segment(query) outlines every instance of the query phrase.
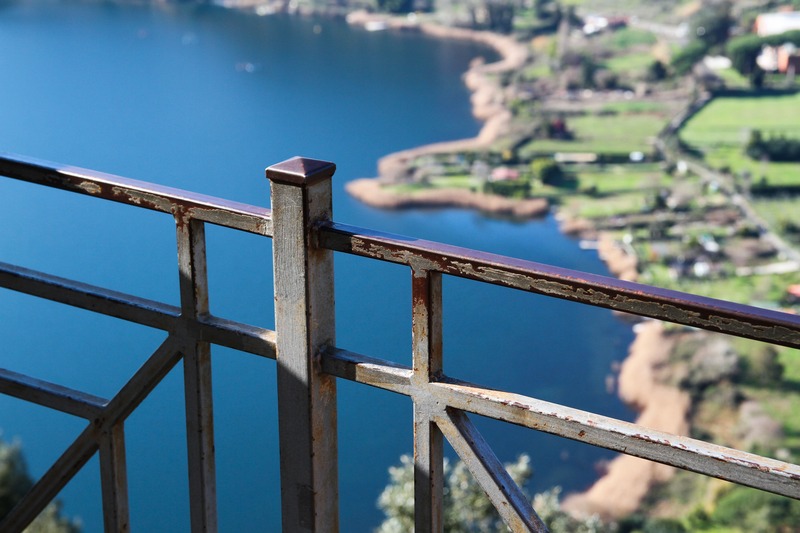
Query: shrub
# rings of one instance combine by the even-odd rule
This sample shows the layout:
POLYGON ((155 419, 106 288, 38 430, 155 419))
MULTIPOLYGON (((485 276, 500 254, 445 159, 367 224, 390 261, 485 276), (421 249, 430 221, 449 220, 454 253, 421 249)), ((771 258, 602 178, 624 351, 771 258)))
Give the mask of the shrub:
MULTIPOLYGON (((478 483, 474 479, 465 464, 459 460, 453 467, 445 460, 444 470, 443 513, 445 531, 456 533, 505 533, 508 529, 478 483)), ((414 530, 414 462, 410 456, 404 454, 401 458, 401 465, 389 468, 390 482, 379 497, 378 504, 387 517, 375 533, 404 533, 414 530)), ((573 518, 561 509, 559 500, 561 489, 557 487, 534 496, 533 505, 541 519, 553 533, 609 533, 615 529, 604 524, 596 517, 580 520, 573 518)), ((521 455, 515 463, 506 464, 506 469, 517 485, 524 486, 532 475, 529 456, 521 455)))
POLYGON ((720 498, 711 516, 714 523, 724 526, 737 527, 750 533, 796 531, 800 528, 800 501, 794 500, 762 491, 743 487, 735 487, 720 498))
POLYGON ((745 148, 745 152, 748 157, 756 160, 767 159, 771 161, 784 162, 800 162, 800 139, 796 139, 788 138, 782 135, 774 136, 768 138, 763 135, 760 130, 754 129, 751 133, 745 148))
POLYGON ((784 367, 779 360, 779 354, 776 348, 770 345, 759 345, 750 356, 742 360, 742 377, 745 382, 762 386, 768 386, 779 384, 783 378, 784 367))

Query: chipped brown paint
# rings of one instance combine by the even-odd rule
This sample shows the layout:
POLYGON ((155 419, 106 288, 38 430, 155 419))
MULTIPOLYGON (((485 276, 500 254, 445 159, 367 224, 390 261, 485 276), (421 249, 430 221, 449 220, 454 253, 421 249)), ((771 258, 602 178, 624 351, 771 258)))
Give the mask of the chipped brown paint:
POLYGON ((93 182, 89 181, 84 181, 78 184, 78 188, 82 189, 87 193, 93 195, 99 195, 103 189, 99 185, 93 182))
POLYGON ((135 206, 170 214, 178 206, 185 208, 195 218, 220 225, 266 236, 272 236, 272 213, 270 209, 240 203, 187 191, 98 172, 19 156, 0 155, 0 175, 19 180, 135 206))
MULTIPOLYGON (((311 319, 309 332, 317 328, 315 346, 322 346, 325 353, 314 351, 310 364, 315 384, 312 392, 322 400, 313 402, 310 435, 314 471, 333 481, 336 476, 323 470, 335 464, 336 430, 323 430, 324 424, 335 419, 335 377, 349 379, 412 397, 415 407, 415 428, 426 430, 443 422, 451 425, 451 443, 471 449, 470 468, 481 467, 492 452, 471 427, 465 413, 469 412, 651 460, 710 475, 800 499, 800 467, 684 437, 653 431, 630 423, 503 391, 497 391, 458 381, 443 375, 441 355, 441 273, 549 296, 796 347, 800 347, 800 317, 644 286, 571 270, 328 222, 316 216, 303 223, 304 254, 315 262, 326 260, 334 250, 411 266, 414 369, 335 348, 332 331, 319 335, 320 320, 311 319)), ((272 235, 273 211, 101 173, 18 158, 0 156, 0 175, 171 214, 179 233, 179 262, 186 280, 204 280, 203 223, 211 223, 268 236, 272 235)), ((0 264, 0 286, 168 330, 171 338, 194 339, 224 345, 276 358, 277 333, 216 318, 206 312, 204 282, 183 285, 181 309, 14 268, 0 264)), ((284 229, 288 210, 310 216, 319 201, 312 198, 321 183, 308 183, 303 173, 303 198, 293 195, 273 204, 282 210, 284 229)), ((312 171, 322 178, 333 171, 329 163, 319 167, 304 159, 273 167, 272 175, 312 171)), ((488 473, 496 507, 507 510, 514 496, 496 470, 488 473)), ((335 495, 334 482, 315 491, 307 483, 303 509, 318 495, 335 495)), ((441 462, 441 452, 430 446, 425 465, 441 462)), ((209 433, 204 433, 200 452, 214 453, 209 433)), ((509 514, 509 524, 520 525, 528 510, 509 514)), ((434 508, 440 505, 438 493, 428 496, 434 508)), ((49 401, 73 401, 48 393, 49 401)), ((69 409, 86 410, 73 402, 69 409)), ((298 185, 294 177, 285 184, 298 185)), ((333 500, 321 498, 326 507, 333 500)), ((332 281, 321 286, 333 288, 332 281)), ((283 420, 299 420, 294 415, 283 420)))
POLYGON ((415 270, 434 271, 624 312, 796 348, 800 348, 800 317, 784 313, 647 286, 615 279, 427 241, 382 233, 337 223, 329 222, 318 227, 320 245, 330 249, 410 266, 415 270))

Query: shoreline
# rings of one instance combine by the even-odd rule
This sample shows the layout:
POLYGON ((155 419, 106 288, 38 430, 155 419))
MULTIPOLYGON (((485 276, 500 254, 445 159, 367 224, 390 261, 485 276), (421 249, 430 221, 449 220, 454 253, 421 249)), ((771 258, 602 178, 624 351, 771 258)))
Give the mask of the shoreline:
POLYGON ((476 209, 488 214, 512 216, 518 218, 532 218, 545 215, 550 209, 549 202, 542 198, 515 200, 500 196, 474 192, 463 189, 435 189, 423 190, 413 194, 397 194, 385 189, 377 178, 364 178, 348 182, 344 187, 352 197, 370 206, 385 209, 424 208, 467 208, 476 209))
MULTIPOLYGON (((653 429, 681 435, 689 435, 689 418, 692 405, 689 394, 658 379, 660 369, 669 364, 669 356, 676 342, 674 337, 665 332, 662 321, 644 320, 633 327, 635 336, 621 365, 617 380, 617 392, 619 399, 634 409, 637 413, 634 423, 653 429)), ((605 520, 615 520, 631 514, 636 511, 653 486, 669 480, 677 468, 620 453, 607 464, 605 472, 586 490, 565 495, 561 508, 574 516, 585 518, 595 514, 605 520)), ((565 234, 596 240, 598 256, 606 265, 610 273, 619 279, 636 282, 638 277, 636 255, 629 246, 614 240, 608 232, 598 232, 589 221, 582 219, 566 219, 560 221, 560 230, 565 234)))
POLYGON ((384 185, 400 182, 407 171, 410 161, 422 156, 462 151, 486 149, 509 132, 512 116, 511 111, 506 107, 504 89, 490 76, 521 67, 529 58, 528 47, 511 37, 490 32, 451 27, 425 22, 418 23, 407 18, 391 17, 356 11, 347 16, 348 24, 364 26, 371 23, 382 23, 388 29, 400 31, 417 31, 437 38, 467 40, 487 45, 495 49, 501 57, 499 61, 487 64, 476 58, 464 75, 464 82, 471 93, 472 115, 484 122, 476 137, 429 144, 388 154, 378 160, 378 177, 352 180, 345 184, 345 190, 356 199, 374 207, 387 208, 428 207, 450 207, 473 208, 484 212, 530 218, 543 215, 549 210, 549 203, 543 199, 515 201, 498 196, 451 189, 425 191, 412 195, 397 194, 381 189, 384 185))
MULTIPOLYGON (((395 31, 417 31, 440 38, 465 39, 491 46, 501 55, 501 60, 488 64, 474 60, 464 77, 465 84, 471 92, 472 114, 484 123, 476 137, 430 144, 388 154, 378 161, 378 177, 356 179, 345 184, 346 191, 361 202, 374 207, 391 209, 456 207, 476 209, 484 213, 510 215, 522 218, 541 216, 549 212, 549 202, 544 199, 514 200, 498 196, 475 193, 462 189, 432 189, 413 194, 396 194, 382 188, 384 184, 395 183, 407 168, 410 160, 420 156, 486 148, 508 133, 512 114, 504 105, 504 89, 489 76, 522 66, 530 56, 527 46, 510 37, 489 32, 447 27, 432 23, 417 23, 408 19, 357 11, 346 15, 349 24, 366 26, 370 22, 378 22, 395 31)), ((664 331, 661 322, 647 321, 634 326, 636 333, 620 368, 617 391, 619 398, 638 412, 635 423, 668 432, 688 434, 688 418, 691 402, 687 394, 655 380, 657 368, 665 363, 674 342, 664 331)), ((562 503, 562 509, 576 516, 598 515, 606 519, 616 519, 634 512, 653 486, 670 478, 675 468, 624 454, 619 454, 608 463, 607 470, 587 490, 567 494, 562 503)), ((598 240, 598 257, 605 262, 611 275, 625 280, 637 281, 637 259, 625 247, 603 232, 598 233, 590 222, 582 220, 566 220, 559 224, 561 233, 598 240)))
MULTIPOLYGON (((691 406, 691 399, 688 393, 661 382, 657 379, 658 368, 668 363, 669 355, 676 341, 665 333, 661 322, 650 320, 637 324, 635 328, 636 336, 622 365, 618 379, 618 392, 620 399, 638 411, 635 423, 649 428, 686 436, 689 431, 688 418, 691 406)), ((624 454, 620 454, 608 463, 607 471, 585 491, 568 494, 562 502, 562 508, 574 516, 585 517, 597 515, 606 520, 618 519, 634 513, 654 485, 669 480, 677 468, 624 454)))
MULTIPOLYGON (((511 38, 495 34, 428 24, 412 24, 405 20, 357 12, 348 16, 348 23, 365 25, 369 22, 384 22, 387 28, 401 30, 413 29, 442 38, 471 39, 494 47, 503 59, 491 64, 474 63, 463 77, 472 94, 473 116, 486 122, 475 138, 435 143, 393 153, 381 158, 378 163, 379 177, 352 180, 344 186, 350 195, 373 207, 396 209, 415 207, 468 207, 492 214, 507 214, 524 218, 540 216, 549 212, 549 202, 544 199, 517 200, 454 189, 425 190, 414 194, 395 194, 381 187, 386 184, 399 181, 412 159, 420 156, 467 150, 485 149, 509 131, 511 113, 503 104, 503 89, 486 75, 521 67, 529 57, 527 47, 511 38)), ((656 368, 666 363, 674 341, 666 334, 659 321, 645 321, 634 326, 635 336, 622 363, 617 382, 617 392, 620 399, 638 412, 634 423, 659 430, 686 435, 689 430, 688 418, 691 406, 689 394, 657 381, 656 368)), ((625 454, 619 454, 608 463, 607 469, 587 490, 566 494, 561 507, 574 516, 585 517, 594 515, 613 520, 634 513, 654 485, 672 478, 675 468, 625 454)), ((606 233, 598 232, 589 221, 573 220, 559 224, 560 231, 565 234, 593 236, 598 242, 597 254, 613 276, 623 280, 637 281, 637 257, 606 233)))

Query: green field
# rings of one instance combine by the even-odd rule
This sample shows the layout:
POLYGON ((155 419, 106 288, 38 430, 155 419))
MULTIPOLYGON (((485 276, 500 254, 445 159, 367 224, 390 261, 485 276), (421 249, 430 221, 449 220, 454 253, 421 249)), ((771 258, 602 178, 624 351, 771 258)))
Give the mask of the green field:
POLYGON ((413 194, 424 190, 437 189, 468 189, 479 188, 481 184, 480 180, 473 176, 466 174, 460 174, 456 175, 438 176, 432 178, 425 182, 399 184, 385 188, 389 191, 399 194, 413 194))
POLYGON ((605 62, 605 66, 612 71, 618 74, 626 75, 636 77, 643 75, 648 67, 653 63, 654 59, 653 55, 649 52, 634 52, 627 54, 620 54, 616 55, 605 62))
POLYGON ((663 115, 656 113, 637 113, 633 114, 622 113, 605 115, 587 115, 567 118, 567 126, 576 138, 570 141, 542 139, 533 140, 521 148, 520 155, 524 158, 534 153, 577 152, 608 153, 627 153, 635 151, 650 152, 652 141, 663 126, 666 119, 663 115))
POLYGON ((663 173, 657 164, 641 164, 637 165, 587 165, 574 169, 578 182, 578 190, 583 191, 593 190, 592 194, 571 193, 562 195, 559 200, 567 211, 573 216, 585 218, 596 218, 638 213, 647 207, 648 193, 656 190, 660 187, 669 185, 671 178, 663 173))
POLYGON ((800 184, 800 163, 776 163, 752 160, 744 154, 744 148, 752 129, 760 129, 765 136, 781 134, 794 138, 800 138, 800 120, 798 120, 800 107, 800 93, 792 95, 717 98, 690 120, 680 132, 681 140, 703 153, 707 164, 717 168, 727 167, 736 174, 747 170, 755 182, 764 176, 770 185, 800 184))

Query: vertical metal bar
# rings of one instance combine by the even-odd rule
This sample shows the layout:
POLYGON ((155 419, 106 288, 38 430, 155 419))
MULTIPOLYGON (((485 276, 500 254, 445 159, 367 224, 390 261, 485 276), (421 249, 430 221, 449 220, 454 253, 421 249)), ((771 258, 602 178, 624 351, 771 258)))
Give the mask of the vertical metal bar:
POLYGON ((187 450, 189 473, 190 503, 190 514, 193 533, 217 532, 216 485, 214 441, 212 385, 210 347, 208 343, 197 341, 194 324, 196 318, 208 314, 209 308, 204 223, 190 218, 180 210, 175 213, 180 277, 181 311, 183 326, 180 331, 173 332, 182 348, 183 353, 187 435, 187 450))
POLYGON ((101 481, 103 500, 104 529, 106 533, 130 532, 126 458, 124 432, 124 423, 120 421, 101 434, 99 441, 99 450, 101 481))
POLYGON ((415 523, 415 531, 438 533, 443 531, 443 462, 442 433, 432 419, 437 406, 429 403, 430 395, 424 392, 425 388, 442 370, 442 282, 440 273, 412 270, 412 336, 413 366, 412 387, 422 394, 411 394, 414 399, 415 523))
POLYGON ((331 179, 336 167, 331 163, 301 158, 294 158, 268 168, 266 174, 271 181, 273 224, 273 258, 277 347, 277 377, 280 443, 282 520, 283 532, 338 532, 338 483, 336 387, 335 378, 322 372, 319 360, 321 350, 335 342, 334 284, 332 252, 316 247, 312 227, 319 221, 330 220, 332 210, 331 179))

